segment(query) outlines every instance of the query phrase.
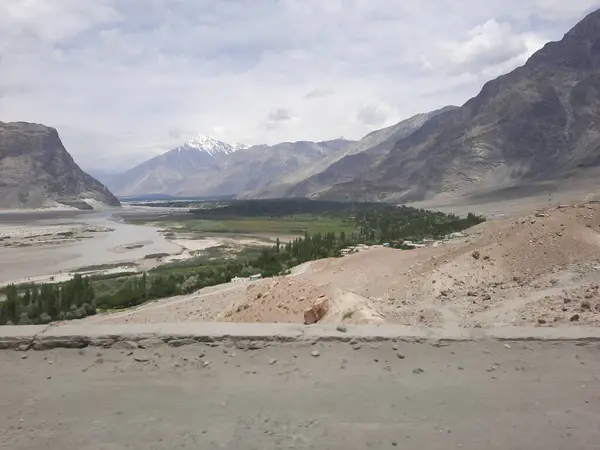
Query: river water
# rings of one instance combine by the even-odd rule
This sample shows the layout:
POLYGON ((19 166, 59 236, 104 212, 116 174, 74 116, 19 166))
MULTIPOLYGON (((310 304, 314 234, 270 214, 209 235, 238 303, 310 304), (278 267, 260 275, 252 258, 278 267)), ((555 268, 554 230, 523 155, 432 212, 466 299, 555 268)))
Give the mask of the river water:
POLYGON ((70 226, 85 225, 111 228, 115 231, 95 233, 93 238, 67 244, 21 247, 0 247, 0 284, 29 277, 37 277, 57 274, 86 266, 126 262, 142 258, 146 255, 156 253, 179 253, 181 247, 165 239, 156 227, 122 223, 115 214, 125 214, 127 210, 120 209, 92 212, 77 212, 73 211, 22 213, 0 213, 0 229, 4 227, 28 229, 37 227, 70 226), (142 247, 136 248, 125 248, 137 245, 142 247))

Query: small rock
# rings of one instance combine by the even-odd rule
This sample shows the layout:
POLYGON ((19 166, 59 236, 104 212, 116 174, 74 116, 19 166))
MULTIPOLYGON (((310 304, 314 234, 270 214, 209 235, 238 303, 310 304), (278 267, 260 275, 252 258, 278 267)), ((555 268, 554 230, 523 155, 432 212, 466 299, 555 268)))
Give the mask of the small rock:
POLYGON ((470 297, 476 297, 478 294, 474 291, 468 291, 467 294, 470 297))
POLYGON ((508 344, 504 344, 504 347, 508 349, 511 349, 511 346, 508 344))
POLYGON ((134 360, 138 362, 146 362, 150 361, 150 357, 149 357, 145 355, 136 355, 138 356, 134 356, 134 360))
POLYGON ((330 308, 329 301, 324 295, 319 297, 318 301, 314 304, 308 309, 304 311, 304 324, 309 325, 317 323, 326 315, 330 308))
POLYGON ((197 355, 198 356, 196 357, 200 359, 205 357, 206 356, 205 352, 201 352, 197 355))
POLYGON ((393 350, 396 351, 398 350, 398 346, 397 344, 393 344, 392 347, 393 350))
POLYGON ((341 324, 336 327, 336 331, 344 333, 347 332, 347 327, 345 325, 341 324))
POLYGON ((269 361, 269 365, 273 365, 277 363, 277 359, 273 358, 272 357, 269 361))
POLYGON ((191 338, 185 338, 181 339, 175 339, 168 341, 168 345, 172 347, 180 347, 189 345, 193 345, 198 342, 197 341, 191 338))
POLYGON ((126 350, 131 350, 139 348, 139 346, 136 342, 132 341, 119 341, 112 345, 112 348, 126 350))
POLYGON ((476 250, 474 252, 473 250, 472 257, 477 260, 480 258, 480 252, 476 250))
POLYGON ((314 350, 311 352, 311 356, 315 357, 319 357, 320 356, 320 352, 318 350, 314 350))
POLYGON ((544 319, 540 318, 539 320, 538 318, 538 324, 541 324, 542 325, 547 323, 548 322, 544 319))
POLYGON ((571 299, 567 298, 564 298, 563 303, 564 301, 564 305, 565 304, 571 303, 571 299))
POLYGON ((249 350, 256 350, 261 349, 265 346, 263 342, 259 341, 252 341, 248 343, 247 348, 249 350))
POLYGON ((412 372, 415 374, 421 374, 425 371, 421 368, 415 368, 412 372))
POLYGON ((142 339, 138 341, 138 345, 140 348, 147 349, 151 348, 165 345, 165 343, 163 340, 156 338, 148 338, 146 339, 142 339))
POLYGON ((352 347, 355 350, 360 350, 362 348, 362 344, 357 342, 358 343, 353 344, 352 347))
POLYGON ((399 352, 396 353, 398 354, 396 354, 399 359, 405 359, 405 355, 399 352))
POLYGON ((580 320, 580 315, 578 314, 574 314, 576 315, 573 315, 570 319, 571 322, 575 322, 580 320))
POLYGON ((589 302, 585 301, 581 303, 581 308, 584 310, 591 310, 591 304, 589 302))
POLYGON ((207 367, 210 365, 210 361, 204 361, 202 365, 202 367, 206 368, 207 367))
POLYGON ((23 360, 28 358, 28 355, 27 354, 23 354, 21 357, 22 360, 23 358, 23 360))
POLYGON ((492 299, 490 298, 492 298, 490 294, 485 294, 483 298, 484 301, 488 301, 492 299))

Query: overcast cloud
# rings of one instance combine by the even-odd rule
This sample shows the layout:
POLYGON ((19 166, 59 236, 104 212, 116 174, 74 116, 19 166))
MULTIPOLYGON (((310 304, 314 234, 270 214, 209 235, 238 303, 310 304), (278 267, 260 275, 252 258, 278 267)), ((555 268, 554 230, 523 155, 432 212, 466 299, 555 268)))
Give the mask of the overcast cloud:
POLYGON ((0 0, 0 121, 35 121, 57 127, 68 149, 84 168, 123 168, 176 146, 194 134, 207 134, 226 141, 254 144, 296 140, 325 140, 342 136, 357 139, 376 128, 392 124, 404 118, 450 104, 460 105, 479 91, 484 82, 519 65, 548 40, 557 40, 585 14, 600 5, 600 0, 154 0, 0 0))

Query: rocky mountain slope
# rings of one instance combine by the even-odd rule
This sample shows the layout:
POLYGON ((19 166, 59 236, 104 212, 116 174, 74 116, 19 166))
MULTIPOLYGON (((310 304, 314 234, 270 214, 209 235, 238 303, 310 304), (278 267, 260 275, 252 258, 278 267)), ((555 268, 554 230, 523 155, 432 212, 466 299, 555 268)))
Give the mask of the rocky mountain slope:
POLYGON ((112 177, 109 186, 120 195, 133 195, 162 193, 177 196, 212 196, 239 195, 248 191, 258 190, 277 179, 321 159, 347 146, 352 142, 341 139, 321 142, 287 142, 271 146, 263 145, 249 147, 238 144, 233 146, 210 138, 194 138, 182 146, 145 162, 122 174, 112 177))
POLYGON ((63 204, 90 210, 97 202, 111 206, 120 206, 119 200, 100 182, 83 171, 74 161, 63 145, 56 129, 37 124, 23 122, 7 123, 0 122, 0 208, 33 208, 63 204))
POLYGON ((558 42, 550 42, 532 56, 524 66, 485 84, 481 92, 459 109, 435 117, 414 133, 399 141, 387 156, 350 181, 339 184, 320 194, 322 198, 339 199, 403 201, 448 197, 522 186, 539 182, 599 174, 600 159, 600 10, 587 16, 558 42))
POLYGON ((336 184, 351 180, 368 167, 387 154, 397 141, 411 134, 417 130, 430 119, 442 113, 456 109, 455 105, 442 108, 431 112, 418 114, 389 127, 371 132, 360 140, 333 154, 329 157, 310 166, 301 169, 278 181, 278 184, 268 186, 255 196, 259 197, 312 197, 336 184))

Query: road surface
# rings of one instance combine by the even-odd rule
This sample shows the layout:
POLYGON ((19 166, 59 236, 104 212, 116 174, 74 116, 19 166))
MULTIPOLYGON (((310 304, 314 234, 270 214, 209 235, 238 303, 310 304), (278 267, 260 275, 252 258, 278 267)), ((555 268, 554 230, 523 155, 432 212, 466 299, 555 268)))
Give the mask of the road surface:
POLYGON ((600 437, 600 343, 479 341, 437 346, 426 343, 365 343, 353 346, 348 343, 280 343, 256 350, 198 344, 176 348, 164 347, 127 350, 94 348, 20 352, 12 350, 0 351, 0 448, 14 450, 37 449, 61 450, 174 449, 403 449, 545 450, 598 448, 600 437))

